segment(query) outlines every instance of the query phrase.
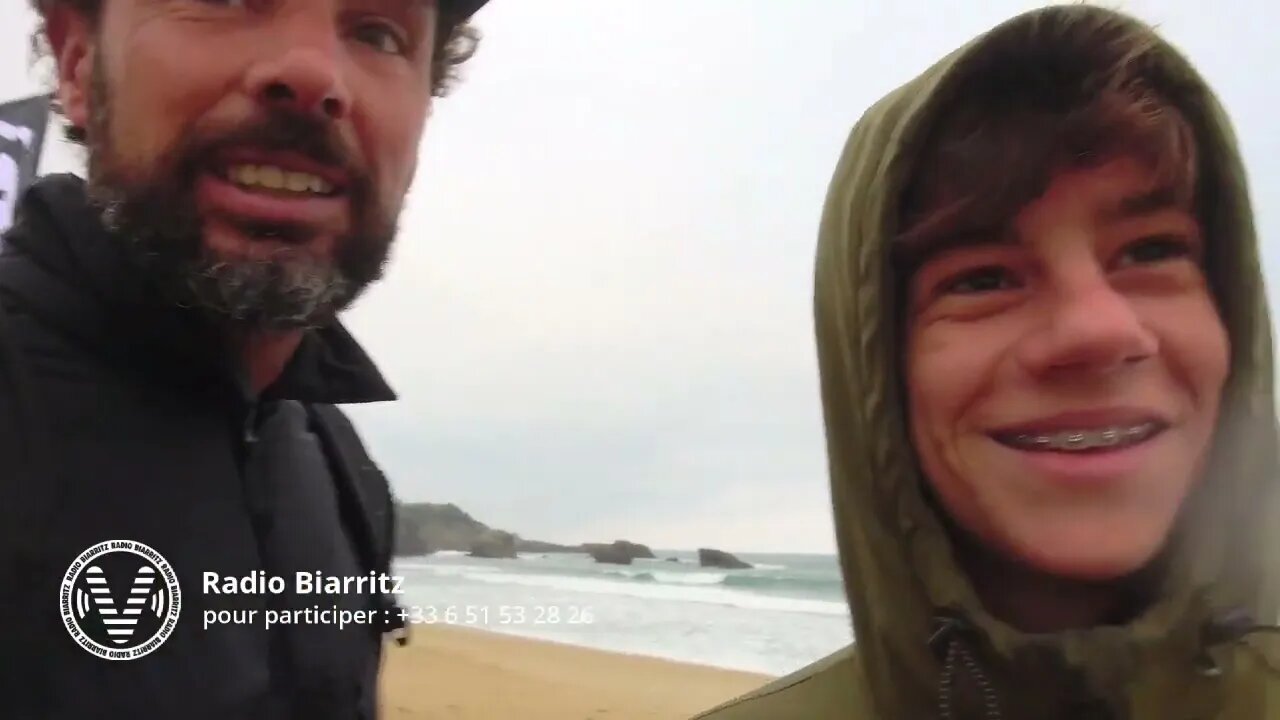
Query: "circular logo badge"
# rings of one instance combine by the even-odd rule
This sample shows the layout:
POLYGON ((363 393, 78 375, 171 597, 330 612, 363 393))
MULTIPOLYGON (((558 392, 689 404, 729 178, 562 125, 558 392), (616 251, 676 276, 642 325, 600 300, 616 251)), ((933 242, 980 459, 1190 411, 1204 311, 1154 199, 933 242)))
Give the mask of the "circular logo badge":
POLYGON ((129 660, 145 656, 161 645, 176 627, 181 608, 181 590, 175 573, 165 558, 148 546, 131 540, 111 540, 92 546, 79 555, 66 571, 61 585, 60 608, 64 624, 73 639, 88 652, 106 660, 129 660))

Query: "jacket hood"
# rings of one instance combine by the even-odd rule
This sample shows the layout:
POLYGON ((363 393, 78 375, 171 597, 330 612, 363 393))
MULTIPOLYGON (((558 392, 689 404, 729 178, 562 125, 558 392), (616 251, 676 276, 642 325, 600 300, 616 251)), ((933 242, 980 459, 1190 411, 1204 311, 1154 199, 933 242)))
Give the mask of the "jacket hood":
MULTIPOLYGON (((156 379, 199 388, 226 382, 241 384, 241 372, 221 329, 204 314, 167 302, 122 248, 124 240, 108 233, 88 201, 84 180, 72 175, 56 175, 40 179, 24 195, 18 207, 16 221, 0 242, 0 298, 15 301, 24 311, 130 369, 156 379)), ((307 332, 281 377, 263 393, 263 399, 285 399, 336 404, 391 400, 396 398, 368 356, 337 320, 307 332)))
POLYGON ((1227 116, 1203 80, 1183 56, 1134 19, 1098 8, 1075 6, 1040 9, 1018 16, 970 42, 873 106, 854 127, 836 167, 822 215, 815 276, 815 323, 831 487, 842 568, 854 620, 859 663, 878 717, 936 717, 948 635, 967 632, 980 643, 989 678, 978 679, 975 706, 1004 703, 1006 717, 1043 717, 1031 709, 1067 705, 1075 698, 1098 699, 1124 718, 1136 667, 1154 657, 1177 658, 1191 668, 1226 617, 1249 617, 1272 624, 1280 613, 1280 506, 1277 489, 1276 423, 1269 319, 1245 174, 1227 116), (899 354, 900 307, 894 302, 901 279, 895 276, 888 245, 897 232, 899 204, 924 140, 965 73, 993 52, 993 38, 1046 23, 1068 23, 1098 19, 1152 34, 1161 88, 1185 114, 1193 128, 1200 153, 1211 284, 1233 348, 1229 376, 1207 472, 1187 502, 1156 602, 1128 625, 1032 636, 1018 631, 987 613, 955 559, 952 542, 923 490, 924 485, 906 425, 899 354), (1045 677, 1063 678, 1061 685, 1045 686, 1045 677))

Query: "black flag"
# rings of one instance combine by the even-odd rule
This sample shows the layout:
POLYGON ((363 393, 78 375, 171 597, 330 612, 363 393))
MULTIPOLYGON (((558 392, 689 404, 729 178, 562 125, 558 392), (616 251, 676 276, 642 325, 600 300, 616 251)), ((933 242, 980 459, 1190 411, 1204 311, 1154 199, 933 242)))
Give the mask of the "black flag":
POLYGON ((12 225, 14 212, 20 195, 35 179, 37 172, 50 110, 50 96, 40 96, 0 104, 0 234, 12 225))

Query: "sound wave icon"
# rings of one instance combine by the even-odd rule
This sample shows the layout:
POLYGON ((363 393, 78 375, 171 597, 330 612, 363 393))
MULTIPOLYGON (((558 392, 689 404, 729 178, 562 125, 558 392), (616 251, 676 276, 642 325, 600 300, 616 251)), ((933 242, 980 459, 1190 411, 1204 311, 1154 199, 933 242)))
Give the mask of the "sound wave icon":
POLYGON ((147 608, 158 617, 163 617, 168 604, 166 587, 157 586, 155 569, 147 564, 140 567, 135 577, 123 607, 116 607, 103 572, 97 565, 91 565, 85 570, 89 593, 77 587, 76 598, 76 610, 79 618, 83 619, 88 613, 92 606, 96 606, 107 633, 113 643, 124 646, 131 639, 142 611, 147 608))

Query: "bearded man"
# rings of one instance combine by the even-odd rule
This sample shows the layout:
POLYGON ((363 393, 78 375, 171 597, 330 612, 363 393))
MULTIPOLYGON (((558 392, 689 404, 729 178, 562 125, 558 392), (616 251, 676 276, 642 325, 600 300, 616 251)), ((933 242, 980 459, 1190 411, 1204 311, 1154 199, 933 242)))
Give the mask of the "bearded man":
POLYGON ((337 318, 383 271, 432 105, 476 45, 469 19, 484 0, 32 0, 41 21, 36 40, 57 66, 55 96, 71 138, 87 148, 87 177, 44 177, 22 199, 0 256, 0 606, 9 627, 0 643, 0 714, 7 718, 375 718, 383 635, 404 624, 387 575, 395 522, 389 487, 337 405, 392 400, 393 392, 337 318), (303 578, 370 578, 370 583, 336 583, 349 593, 315 593, 303 578))

